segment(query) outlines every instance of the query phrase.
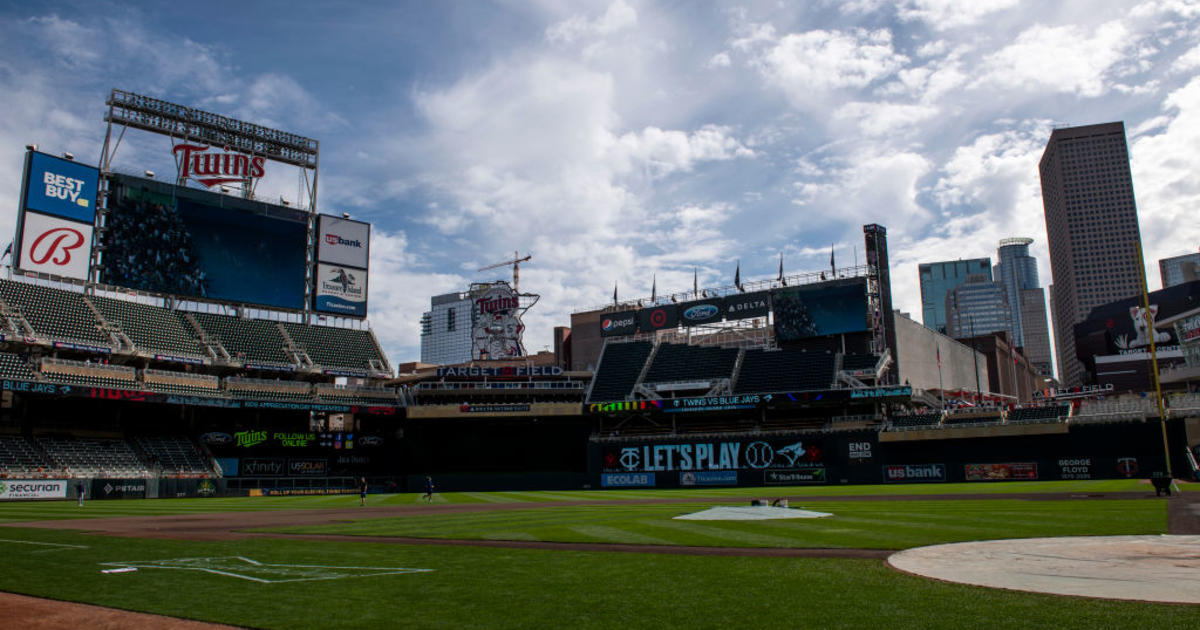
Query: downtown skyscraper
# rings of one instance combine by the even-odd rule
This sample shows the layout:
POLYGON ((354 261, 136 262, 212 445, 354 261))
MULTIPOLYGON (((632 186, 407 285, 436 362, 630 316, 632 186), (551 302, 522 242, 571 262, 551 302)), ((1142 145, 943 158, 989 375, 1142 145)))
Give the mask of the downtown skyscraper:
POLYGON ((1029 252, 1029 246, 1034 242, 1032 238, 1016 237, 1000 240, 998 252, 998 262, 994 268, 994 277, 1004 285, 1012 313, 1012 326, 1010 330, 1013 342, 1036 368, 1039 374, 1047 377, 1052 376, 1052 363, 1045 304, 1045 296, 1039 282, 1037 260, 1029 252))
POLYGON ((1051 306, 1060 381, 1065 386, 1081 385, 1083 367, 1076 356, 1074 325, 1084 320, 1094 307, 1138 294, 1141 290, 1137 248, 1141 240, 1123 121, 1053 130, 1039 165, 1053 283, 1051 287, 1051 306))

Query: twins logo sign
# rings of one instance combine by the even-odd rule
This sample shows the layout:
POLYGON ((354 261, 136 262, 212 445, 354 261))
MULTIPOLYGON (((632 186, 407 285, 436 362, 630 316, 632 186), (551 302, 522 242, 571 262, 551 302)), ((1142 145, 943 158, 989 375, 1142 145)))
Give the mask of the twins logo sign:
POLYGON ((25 212, 18 266, 23 269, 83 280, 87 280, 93 226, 30 212, 25 212))

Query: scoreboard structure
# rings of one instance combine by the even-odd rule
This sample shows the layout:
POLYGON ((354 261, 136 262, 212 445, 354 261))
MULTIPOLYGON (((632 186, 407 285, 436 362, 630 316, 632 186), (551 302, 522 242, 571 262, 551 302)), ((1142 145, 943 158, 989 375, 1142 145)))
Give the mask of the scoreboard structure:
POLYGON ((108 99, 107 129, 99 168, 32 150, 27 152, 14 252, 14 267, 24 272, 179 297, 361 319, 367 316, 370 224, 315 211, 320 144, 313 139, 115 88, 108 99), (177 172, 173 182, 112 172, 112 162, 128 127, 168 137, 177 172), (255 188, 272 163, 298 168, 304 192, 297 204, 267 203, 255 198, 255 188))

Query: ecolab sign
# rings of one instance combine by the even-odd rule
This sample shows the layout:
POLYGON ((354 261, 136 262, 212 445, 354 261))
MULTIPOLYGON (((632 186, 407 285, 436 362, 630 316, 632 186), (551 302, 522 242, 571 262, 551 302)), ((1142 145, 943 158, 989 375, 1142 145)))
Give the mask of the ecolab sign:
POLYGON ((31 212, 25 212, 17 268, 87 281, 90 260, 93 226, 31 212))
POLYGON ((363 269, 368 268, 370 224, 327 215, 319 215, 318 220, 318 260, 321 262, 363 269))
POLYGON ((185 144, 181 143, 173 147, 179 166, 180 179, 192 179, 208 187, 226 183, 236 183, 263 177, 265 173, 265 158, 233 153, 208 153, 210 146, 185 144))

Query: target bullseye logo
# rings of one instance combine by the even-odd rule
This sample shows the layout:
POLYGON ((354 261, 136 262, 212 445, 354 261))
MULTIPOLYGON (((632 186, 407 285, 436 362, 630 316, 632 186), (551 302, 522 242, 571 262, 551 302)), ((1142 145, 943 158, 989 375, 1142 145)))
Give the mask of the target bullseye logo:
POLYGON ((666 311, 663 309, 656 309, 650 313, 650 322, 653 327, 658 328, 662 327, 666 325, 667 317, 666 311))

